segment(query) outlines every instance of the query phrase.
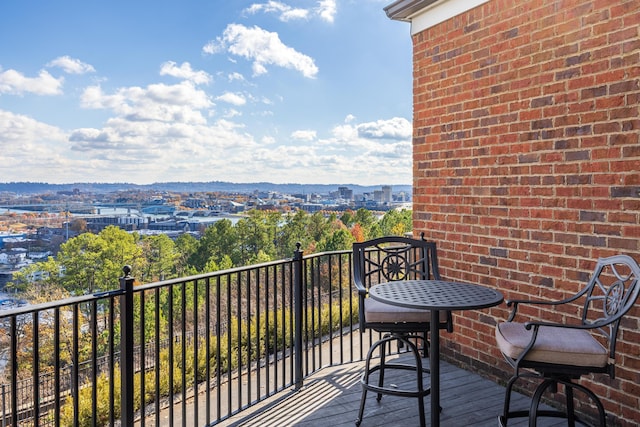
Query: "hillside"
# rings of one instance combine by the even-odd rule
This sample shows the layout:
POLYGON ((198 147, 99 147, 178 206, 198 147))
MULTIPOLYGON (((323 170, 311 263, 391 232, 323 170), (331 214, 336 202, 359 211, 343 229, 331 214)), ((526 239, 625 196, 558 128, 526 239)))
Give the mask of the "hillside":
MULTIPOLYGON (((294 183, 278 184, 265 182, 251 183, 236 183, 217 181, 210 182, 167 182, 142 185, 129 183, 83 183, 53 184, 37 182, 18 182, 0 183, 0 192, 8 192, 20 194, 32 194, 53 193, 61 191, 71 191, 78 188, 82 192, 105 193, 126 190, 188 192, 206 192, 251 193, 257 191, 273 191, 290 194, 308 194, 312 193, 325 194, 342 186, 348 187, 356 193, 363 193, 381 189, 381 185, 377 186, 365 186, 350 184, 298 184, 294 183)), ((401 192, 411 192, 411 185, 392 185, 394 193, 401 192)))

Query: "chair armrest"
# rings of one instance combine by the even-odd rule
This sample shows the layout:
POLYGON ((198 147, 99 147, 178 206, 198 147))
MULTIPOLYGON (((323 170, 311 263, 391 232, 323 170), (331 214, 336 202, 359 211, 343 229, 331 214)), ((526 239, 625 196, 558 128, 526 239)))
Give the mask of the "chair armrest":
POLYGON ((529 299, 531 300, 519 299, 509 299, 505 300, 508 307, 513 307, 512 311, 508 317, 508 321, 512 321, 516 315, 517 311, 519 305, 524 304, 532 304, 539 305, 556 306, 568 303, 575 301, 585 294, 589 289, 589 287, 585 287, 579 292, 574 295, 561 300, 550 301, 548 300, 537 300, 529 299))
POLYGON ((513 307, 507 321, 512 321, 515 317, 517 313, 518 306, 523 304, 538 305, 556 306, 572 302, 579 298, 585 291, 583 290, 577 294, 562 300, 548 301, 550 300, 535 300, 513 299, 508 299, 505 301, 508 307, 513 307))
POLYGON ((599 327, 598 325, 587 325, 575 323, 575 324, 560 323, 543 321, 529 321, 524 323, 524 325, 527 330, 531 330, 532 328, 547 327, 552 327, 574 329, 585 329, 583 330, 593 329, 599 327))
POLYGON ((554 327, 586 330, 601 329, 617 320, 620 316, 615 316, 608 319, 603 318, 589 323, 560 323, 550 322, 542 320, 538 321, 529 321, 524 323, 526 329, 529 330, 533 327, 537 328, 542 326, 547 327, 554 327))
POLYGON ((553 301, 535 300, 513 299, 508 299, 504 301, 508 307, 513 307, 506 321, 513 321, 516 316, 519 305, 523 304, 536 305, 559 305, 565 301, 553 301))
POLYGON ((366 288, 358 278, 354 278, 354 284, 360 296, 365 296, 368 294, 368 290, 366 288))

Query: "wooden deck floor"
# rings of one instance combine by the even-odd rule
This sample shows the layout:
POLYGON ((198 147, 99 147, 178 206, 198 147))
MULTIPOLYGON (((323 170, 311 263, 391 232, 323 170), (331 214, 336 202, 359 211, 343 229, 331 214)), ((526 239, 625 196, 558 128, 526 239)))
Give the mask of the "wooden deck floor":
MULTIPOLYGON (((260 427, 287 426, 355 427, 361 393, 360 378, 364 363, 354 363, 331 368, 325 368, 306 380, 304 388, 296 392, 292 391, 264 402, 220 424, 227 427, 252 426, 260 427)), ((503 406, 504 388, 475 374, 442 361, 441 366, 441 425, 454 427, 473 426, 497 426, 497 417, 503 406)), ((368 393, 362 427, 389 426, 419 426, 418 405, 416 398, 404 398, 393 396, 383 396, 382 401, 377 403, 375 393, 368 393)), ((387 374, 384 379, 401 387, 409 378, 410 372, 396 372, 394 378, 387 374)), ((521 408, 527 407, 529 401, 527 397, 515 393, 511 404, 521 408)), ((540 419, 539 426, 566 426, 566 420, 554 419, 540 419)), ((430 417, 429 397, 425 397, 427 425, 430 417)), ((509 423, 509 427, 527 425, 525 420, 509 423)))

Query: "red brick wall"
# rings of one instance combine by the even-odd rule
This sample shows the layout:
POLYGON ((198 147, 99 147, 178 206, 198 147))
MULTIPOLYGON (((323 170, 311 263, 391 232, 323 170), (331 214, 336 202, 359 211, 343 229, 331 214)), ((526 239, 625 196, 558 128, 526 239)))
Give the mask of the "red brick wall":
MULTIPOLYGON (((414 231, 438 242, 441 270, 446 278, 478 283, 501 289, 506 297, 559 298, 574 292, 586 281, 596 258, 624 252, 640 262, 640 2, 636 0, 534 0, 530 1, 494 0, 413 36, 414 54, 414 231)), ((639 425, 640 419, 640 309, 635 309, 621 331, 615 381, 601 375, 589 383, 602 398, 609 413, 617 417, 612 425, 639 425)), ((504 380, 510 372, 495 346, 494 323, 507 317, 506 306, 456 316, 456 332, 445 340, 447 356, 473 365, 491 378, 504 380)))

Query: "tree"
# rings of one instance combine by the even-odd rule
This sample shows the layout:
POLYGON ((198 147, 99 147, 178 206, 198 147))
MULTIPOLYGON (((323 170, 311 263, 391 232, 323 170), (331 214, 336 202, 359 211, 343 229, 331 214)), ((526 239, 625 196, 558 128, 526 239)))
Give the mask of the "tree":
POLYGON ((276 236, 279 213, 274 213, 276 214, 254 210, 249 212, 247 217, 237 222, 236 227, 238 238, 238 246, 240 250, 239 254, 240 258, 237 265, 247 265, 252 263, 257 259, 259 251, 262 251, 261 259, 267 258, 271 261, 271 256, 275 256, 276 251, 274 241, 276 236))
POLYGON ((117 278, 123 275, 122 269, 124 265, 131 265, 134 272, 142 270, 141 248, 137 245, 134 236, 115 226, 108 226, 97 235, 89 233, 84 233, 73 238, 62 244, 56 259, 60 266, 62 275, 61 280, 61 286, 73 294, 82 294, 113 289, 119 286, 117 278))
POLYGON ((104 290, 112 289, 119 286, 117 278, 122 276, 123 272, 123 266, 130 265, 133 272, 142 271, 143 260, 141 247, 137 244, 138 240, 138 235, 129 233, 115 226, 108 226, 97 235, 105 241, 106 245, 102 257, 104 265, 97 277, 98 283, 103 287, 97 289, 104 290))
POLYGON ((342 228, 330 234, 326 239, 322 241, 318 247, 318 250, 323 252, 326 251, 335 251, 346 250, 351 249, 353 244, 355 240, 351 233, 347 229, 342 228))
POLYGON ((313 241, 317 247, 317 243, 327 238, 331 232, 331 222, 325 218, 321 212, 314 212, 310 217, 308 227, 306 231, 310 236, 313 241))
POLYGON ((141 240, 142 254, 145 262, 145 266, 143 272, 146 281, 164 280, 166 278, 172 278, 176 276, 176 260, 180 259, 176 249, 176 245, 166 234, 159 234, 145 237, 141 240))
POLYGON ((212 259, 218 265, 224 256, 229 256, 236 266, 237 265, 239 249, 237 231, 233 226, 230 220, 223 219, 216 222, 205 230, 204 234, 198 242, 197 249, 189 259, 189 263, 195 267, 198 271, 203 271, 206 264, 212 259))
POLYGON ((62 280, 61 267, 55 258, 50 257, 45 261, 35 263, 28 266, 13 274, 12 281, 7 284, 7 288, 14 289, 23 294, 26 299, 35 302, 51 301, 64 298, 68 295, 61 285, 62 280))
POLYGON ((400 210, 394 210, 387 211, 379 222, 380 228, 384 236, 385 235, 396 235, 400 236, 412 231, 412 211, 404 209, 400 210))
POLYGON ((351 229, 351 233, 353 237, 356 242, 363 242, 365 239, 364 233, 360 224, 355 223, 351 229))
POLYGON ((306 211, 299 210, 295 214, 285 216, 284 223, 280 228, 277 239, 278 245, 277 252, 278 258, 287 258, 292 256, 296 248, 296 243, 301 243, 302 248, 305 252, 309 252, 309 249, 312 245, 313 240, 307 230, 310 223, 309 215, 306 211))
MULTIPOLYGON (((60 265, 62 274, 61 279, 61 283, 62 287, 72 294, 81 295, 102 289, 104 284, 95 276, 104 277, 104 273, 101 270, 105 267, 104 262, 104 255, 107 243, 97 235, 89 233, 84 233, 73 238, 62 244, 56 258, 60 265)), ((113 278, 119 277, 114 273, 113 278)))
POLYGON ((87 232, 87 221, 81 218, 77 218, 72 220, 70 224, 69 229, 77 234, 87 232))
POLYGON ((188 259, 198 250, 198 240, 189 233, 184 233, 177 237, 175 241, 176 252, 177 254, 175 271, 178 277, 194 274, 198 271, 188 264, 188 259))
POLYGON ((377 220, 372 212, 363 208, 359 208, 356 212, 354 216, 354 222, 360 225, 365 240, 377 237, 382 236, 381 232, 377 226, 377 220))
POLYGON ((354 211, 350 209, 348 209, 341 215, 340 219, 346 227, 350 228, 354 226, 355 222, 354 211))

